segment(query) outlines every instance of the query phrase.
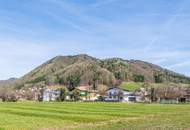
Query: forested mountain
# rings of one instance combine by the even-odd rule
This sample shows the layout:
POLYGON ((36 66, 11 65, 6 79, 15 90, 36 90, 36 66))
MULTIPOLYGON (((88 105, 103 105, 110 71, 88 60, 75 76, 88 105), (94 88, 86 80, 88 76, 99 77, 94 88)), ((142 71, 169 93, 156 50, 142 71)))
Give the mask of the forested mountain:
MULTIPOLYGON (((105 60, 95 58, 84 54, 80 55, 70 56, 58 56, 46 62, 22 77, 18 79, 14 80, 14 85, 18 89, 24 87, 44 86, 50 84, 63 84, 65 85, 72 80, 74 80, 78 83, 92 84, 96 83, 97 84, 103 84, 109 86, 117 84, 123 81, 145 82, 156 83, 164 83, 168 82, 179 83, 190 83, 190 78, 163 68, 153 64, 142 61, 136 60, 126 60, 118 58, 103 59, 105 60)), ((0 83, 1 86, 5 84, 0 83)), ((13 86, 12 82, 10 85, 13 86)))

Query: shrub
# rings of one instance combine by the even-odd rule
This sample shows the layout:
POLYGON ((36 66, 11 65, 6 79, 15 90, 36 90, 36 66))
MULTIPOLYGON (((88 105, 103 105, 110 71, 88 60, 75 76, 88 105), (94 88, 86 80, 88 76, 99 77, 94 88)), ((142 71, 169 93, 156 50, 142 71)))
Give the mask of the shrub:
POLYGON ((70 91, 71 89, 71 91, 75 89, 75 87, 77 87, 80 82, 80 76, 78 75, 71 75, 68 77, 67 78, 69 89, 70 91))
POLYGON ((144 76, 140 75, 133 75, 133 80, 136 82, 144 82, 144 76))
POLYGON ((160 74, 158 75, 154 75, 155 83, 162 83, 162 79, 160 74))
POLYGON ((58 90, 60 91, 60 95, 59 96, 58 101, 62 101, 60 102, 65 101, 67 93, 66 90, 67 89, 61 88, 58 90))
POLYGON ((30 81, 26 83, 30 83, 34 84, 42 81, 46 81, 46 79, 44 75, 39 77, 38 77, 31 81, 30 81))

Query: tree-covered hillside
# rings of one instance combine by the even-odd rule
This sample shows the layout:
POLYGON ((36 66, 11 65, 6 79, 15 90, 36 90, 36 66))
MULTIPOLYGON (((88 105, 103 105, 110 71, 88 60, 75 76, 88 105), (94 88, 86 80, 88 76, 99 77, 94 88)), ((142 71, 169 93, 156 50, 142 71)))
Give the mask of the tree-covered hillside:
POLYGON ((91 85, 95 87, 99 84, 103 84, 109 86, 115 85, 120 83, 124 81, 145 82, 156 83, 165 83, 169 82, 178 83, 190 83, 190 78, 185 76, 168 70, 160 67, 156 65, 142 61, 134 60, 126 60, 118 58, 106 59, 105 60, 94 58, 90 56, 86 55, 78 55, 74 56, 58 56, 46 62, 22 77, 13 82, 15 83, 9 85, 14 86, 18 89, 24 87, 45 86, 51 84, 62 84, 66 85, 71 84, 76 84, 83 83, 91 85))

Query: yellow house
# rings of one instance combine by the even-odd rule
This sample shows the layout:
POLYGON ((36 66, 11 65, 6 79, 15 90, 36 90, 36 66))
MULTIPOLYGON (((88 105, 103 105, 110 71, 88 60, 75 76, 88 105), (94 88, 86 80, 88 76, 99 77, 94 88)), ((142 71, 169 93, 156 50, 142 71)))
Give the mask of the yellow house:
POLYGON ((79 85, 81 86, 77 87, 78 92, 79 90, 80 96, 80 100, 85 101, 96 101, 94 100, 98 99, 99 95, 100 96, 96 90, 92 90, 92 86, 88 85, 79 85))

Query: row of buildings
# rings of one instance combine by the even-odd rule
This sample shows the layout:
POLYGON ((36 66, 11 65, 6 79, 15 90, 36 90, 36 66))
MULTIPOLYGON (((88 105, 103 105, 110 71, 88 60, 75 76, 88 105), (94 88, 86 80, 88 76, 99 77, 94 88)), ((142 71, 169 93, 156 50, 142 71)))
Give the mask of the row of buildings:
MULTIPOLYGON (((136 97, 133 92, 128 92, 130 91, 126 90, 116 87, 110 87, 110 88, 106 90, 104 94, 100 94, 97 90, 92 90, 90 86, 87 86, 83 85, 76 88, 76 89, 79 95, 79 100, 82 101, 98 101, 115 102, 136 102, 136 97)), ((60 94, 60 90, 56 88, 57 89, 48 88, 48 87, 44 90, 43 95, 43 101, 47 101, 47 102, 51 101, 55 101, 59 98, 60 94)), ((72 92, 67 92, 66 98, 65 100, 67 101, 72 100, 72 92)))
POLYGON ((78 101, 91 102, 95 101, 114 102, 142 102, 150 103, 154 102, 161 103, 173 103, 190 102, 190 87, 175 87, 177 86, 162 88, 140 88, 137 90, 133 92, 117 87, 109 87, 108 89, 104 89, 104 91, 103 92, 99 90, 94 90, 93 91, 92 86, 86 85, 79 85, 74 91, 70 91, 65 87, 60 85, 54 86, 48 86, 44 88, 36 88, 36 87, 25 90, 19 90, 16 95, 16 99, 20 100, 21 101, 30 100, 35 101, 33 100, 40 101, 48 102, 53 101, 60 101, 61 89, 64 89, 64 95, 61 95, 64 97, 64 101, 78 101))

